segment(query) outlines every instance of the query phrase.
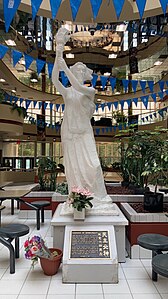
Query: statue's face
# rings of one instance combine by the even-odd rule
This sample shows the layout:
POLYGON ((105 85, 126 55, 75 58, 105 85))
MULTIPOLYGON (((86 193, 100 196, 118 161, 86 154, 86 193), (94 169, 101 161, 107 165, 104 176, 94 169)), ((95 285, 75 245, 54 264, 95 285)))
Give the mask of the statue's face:
POLYGON ((82 83, 87 80, 91 80, 92 78, 92 70, 88 69, 85 65, 81 64, 77 64, 79 65, 76 65, 73 71, 74 74, 77 79, 82 83))

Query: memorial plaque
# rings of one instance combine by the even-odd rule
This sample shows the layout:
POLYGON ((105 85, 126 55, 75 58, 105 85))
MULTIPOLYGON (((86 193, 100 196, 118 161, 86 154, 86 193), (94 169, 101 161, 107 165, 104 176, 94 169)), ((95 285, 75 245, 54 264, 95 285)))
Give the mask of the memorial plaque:
POLYGON ((107 231, 71 231, 71 243, 70 258, 88 258, 92 259, 96 258, 106 259, 110 258, 109 234, 109 232, 107 231))

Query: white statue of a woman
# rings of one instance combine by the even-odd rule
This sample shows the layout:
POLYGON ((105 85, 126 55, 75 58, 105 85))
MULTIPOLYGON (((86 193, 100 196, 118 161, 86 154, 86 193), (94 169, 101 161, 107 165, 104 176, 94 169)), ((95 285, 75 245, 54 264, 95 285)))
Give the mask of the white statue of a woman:
POLYGON ((52 80, 55 86, 64 99, 65 107, 63 121, 61 127, 61 137, 63 152, 63 161, 65 169, 65 173, 68 185, 69 192, 71 192, 72 187, 87 188, 94 196, 93 202, 94 208, 106 203, 110 203, 112 202, 111 198, 107 194, 101 167, 99 159, 97 154, 93 131, 90 120, 95 109, 94 99, 95 93, 95 88, 84 86, 84 80, 92 80, 92 70, 88 68, 85 64, 78 62, 69 69, 66 64, 63 58, 63 49, 69 37, 68 32, 65 28, 60 28, 56 36, 56 57, 52 74, 52 80), (59 80, 59 71, 64 71, 70 82, 71 87, 65 88, 59 80))

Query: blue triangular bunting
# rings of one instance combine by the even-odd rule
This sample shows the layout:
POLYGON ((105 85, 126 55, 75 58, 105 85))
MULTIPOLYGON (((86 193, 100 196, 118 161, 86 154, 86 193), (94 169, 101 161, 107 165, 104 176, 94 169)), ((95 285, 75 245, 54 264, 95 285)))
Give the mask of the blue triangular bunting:
POLYGON ((22 98, 20 98, 20 105, 23 103, 24 99, 22 98))
POLYGON ((37 103, 39 104, 39 109, 43 108, 42 107, 42 102, 37 103))
POLYGON ((36 64, 38 76, 40 74, 45 64, 45 61, 38 59, 36 59, 36 64))
POLYGON ((25 67, 27 71, 33 61, 34 59, 32 56, 28 55, 25 53, 24 52, 25 62, 25 67))
POLYGON ((164 93, 162 92, 158 92, 158 95, 160 98, 162 100, 164 96, 164 93))
POLYGON ((37 101, 33 101, 33 105, 35 109, 37 102, 37 101))
POLYGON ((102 133, 106 132, 105 131, 105 128, 102 128, 102 133))
POLYGON ((163 117, 163 110, 158 110, 158 114, 162 117, 163 117))
POLYGON ((131 81, 132 83, 132 87, 135 94, 136 92, 137 87, 138 83, 138 80, 133 80, 131 81))
POLYGON ((3 58, 8 50, 8 47, 3 45, 0 45, 0 59, 4 59, 3 58))
POLYGON ((67 77, 64 72, 64 71, 59 72, 61 73, 61 76, 62 84, 66 87, 69 81, 67 77))
POLYGON ((113 93, 116 85, 116 78, 111 77, 109 78, 112 89, 113 93))
POLYGON ((26 111, 28 109, 31 102, 31 100, 27 100, 25 101, 26 105, 26 111))
POLYGON ((96 135, 99 135, 100 131, 100 128, 96 128, 95 131, 96 131, 96 135))
POLYGON ((113 102, 113 104, 116 110, 118 107, 118 102, 113 102))
POLYGON ((56 104, 56 107, 57 113, 60 106, 60 104, 56 104))
POLYGON ((62 1, 63 0, 50 0, 50 4, 52 16, 52 19, 56 19, 55 18, 59 9, 60 5, 62 1))
POLYGON ((164 81, 159 81, 159 83, 158 81, 161 92, 163 92, 164 86, 164 81))
POLYGON ((53 105, 53 103, 50 103, 50 111, 52 111, 53 105))
POLYGON ((106 128, 106 133, 110 132, 109 131, 109 128, 106 128))
POLYGON ((42 0, 31 0, 32 14, 33 19, 34 19, 37 13, 42 2, 42 0))
POLYGON ((92 81, 91 79, 92 85, 94 88, 95 86, 97 81, 98 75, 94 74, 92 76, 92 81))
POLYGON ((62 104, 62 112, 64 112, 65 106, 65 104, 62 104))
POLYGON ((146 81, 141 80, 140 82, 139 80, 143 93, 145 93, 146 83, 146 81))
POLYGON ((148 116, 152 119, 153 119, 153 115, 151 114, 148 116))
POLYGON ((145 7, 146 3, 146 0, 136 0, 136 2, 139 12, 140 18, 142 19, 145 7))
POLYGON ((98 111, 99 105, 100 104, 96 104, 96 113, 98 111))
POLYGON ((160 3, 162 7, 163 13, 166 14, 167 7, 168 3, 168 0, 160 0, 160 3))
POLYGON ((21 0, 12 0, 14 1, 8 0, 3 0, 3 6, 4 14, 5 26, 6 32, 8 32, 10 25, 15 14, 20 4, 21 0))
POLYGON ((108 78, 107 76, 100 76, 100 78, 103 90, 104 90, 105 87, 107 82, 108 78))
POLYGON ((156 112, 153 113, 153 114, 156 119, 157 114, 156 116, 156 112))
POLYGON ((122 81, 124 88, 126 94, 128 88, 129 80, 125 79, 122 79, 122 81))
POLYGON ((145 117, 148 122, 148 118, 150 117, 147 116, 145 117))
POLYGON ((131 104, 131 99, 127 99, 129 100, 126 100, 128 107, 129 108, 131 104))
POLYGON ((105 103, 103 103, 102 105, 101 103, 102 112, 104 112, 105 107, 105 103))
POLYGON ((149 95, 145 96, 142 96, 140 97, 142 102, 143 102, 144 105, 147 110, 148 105, 149 95))
POLYGON ((156 104, 156 93, 152 93, 154 94, 151 94, 151 96, 156 104))
POLYGON ((102 0, 90 0, 91 5, 93 14, 93 18, 96 19, 97 16, 102 2, 102 0))
POLYGON ((50 79, 52 75, 53 65, 52 63, 48 63, 48 71, 49 77, 50 79))
POLYGON ((79 8, 81 4, 81 1, 83 0, 70 0, 70 4, 72 13, 72 17, 73 21, 75 21, 77 13, 78 13, 79 8))
POLYGON ((112 104, 113 103, 109 102, 107 104, 109 111, 111 110, 111 106, 112 104))
POLYGON ((125 100, 120 100, 121 109, 125 108, 124 107, 125 100))
POLYGON ((118 18, 119 18, 124 4, 125 0, 113 0, 113 2, 116 14, 118 20, 118 18))
POLYGON ((153 93, 154 83, 154 81, 149 81, 151 80, 147 81, 149 88, 151 93, 153 93))
POLYGON ((138 101, 138 98, 133 98, 132 100, 135 104, 137 108, 138 101))
POLYGON ((14 50, 12 50, 13 65, 15 68, 15 66, 18 62, 22 56, 22 53, 18 51, 14 50))
POLYGON ((48 103, 44 102, 43 106, 44 108, 45 111, 48 105, 48 103))

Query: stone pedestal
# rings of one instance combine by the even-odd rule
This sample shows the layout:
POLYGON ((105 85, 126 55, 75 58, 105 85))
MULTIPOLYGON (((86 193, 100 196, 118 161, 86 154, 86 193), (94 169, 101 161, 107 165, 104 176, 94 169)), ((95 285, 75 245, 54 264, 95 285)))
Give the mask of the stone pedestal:
POLYGON ((78 227, 74 226, 67 226, 65 230, 63 261, 62 274, 63 272, 63 282, 66 283, 118 283, 118 265, 116 244, 114 228, 115 227, 107 225, 89 226, 84 226, 86 225, 78 227))
POLYGON ((106 215, 102 216, 98 215, 86 215, 86 217, 84 221, 74 221, 73 216, 74 215, 60 215, 61 207, 62 209, 62 204, 59 204, 59 205, 53 216, 51 223, 51 224, 53 228, 53 245, 54 247, 63 249, 65 227, 71 225, 78 227, 88 226, 107 225, 113 225, 115 233, 117 249, 118 258, 118 262, 125 262, 125 228, 128 224, 128 222, 126 218, 120 210, 116 204, 114 204, 115 208, 118 212, 118 216, 112 216, 106 215))

